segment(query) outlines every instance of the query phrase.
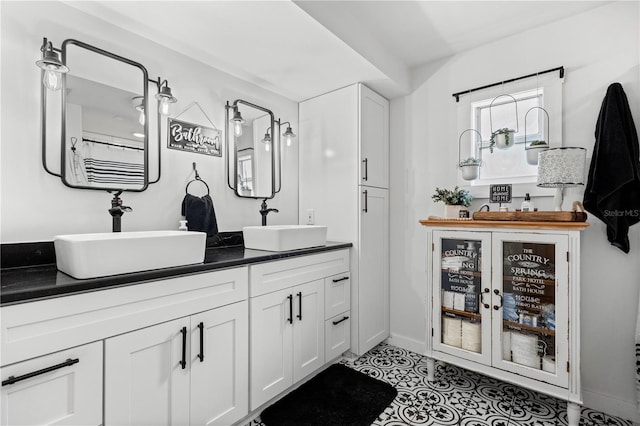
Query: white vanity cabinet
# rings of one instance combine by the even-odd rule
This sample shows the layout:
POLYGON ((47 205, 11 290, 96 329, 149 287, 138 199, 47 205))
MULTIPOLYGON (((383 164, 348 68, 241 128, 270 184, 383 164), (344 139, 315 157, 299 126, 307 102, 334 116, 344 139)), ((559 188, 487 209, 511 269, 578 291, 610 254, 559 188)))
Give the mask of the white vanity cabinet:
POLYGON ((107 339, 105 343, 105 425, 173 424, 178 425, 228 425, 245 416, 248 411, 248 395, 247 391, 248 375, 248 315, 247 300, 107 339))
POLYGON ((120 287, 7 306, 1 308, 2 363, 2 380, 77 358, 79 363, 2 388, 3 420, 10 424, 103 424, 107 425, 144 424, 209 424, 228 425, 246 416, 248 412, 248 267, 238 267, 175 277, 120 287), (33 383, 39 384, 20 392, 11 391, 33 383), (86 349, 87 353, 82 356, 78 351, 86 349), (185 365, 182 369, 183 346, 185 365))
POLYGON ((349 250, 339 250, 263 263, 250 266, 250 374, 251 380, 250 409, 255 410, 268 401, 285 391, 294 384, 325 365, 325 278, 349 273, 349 250))
POLYGON ((362 84, 356 84, 301 102, 299 108, 300 139, 306 142, 300 145, 299 220, 301 224, 307 223, 310 209, 315 219, 315 224, 328 226, 327 239, 352 242, 351 274, 352 308, 350 318, 351 350, 360 356, 389 336, 389 164, 389 104, 387 100, 362 84))
POLYGON ((427 238, 430 255, 427 261, 429 282, 427 294, 431 302, 427 317, 428 331, 429 380, 434 380, 434 360, 445 361, 568 401, 568 419, 571 426, 578 426, 582 401, 580 386, 579 309, 580 230, 589 225, 582 223, 464 222, 420 221, 428 227, 427 238))
POLYGON ((102 424, 102 341, 77 347, 2 367, 1 371, 2 381, 0 425, 4 426, 33 425, 75 425, 82 426, 102 424))

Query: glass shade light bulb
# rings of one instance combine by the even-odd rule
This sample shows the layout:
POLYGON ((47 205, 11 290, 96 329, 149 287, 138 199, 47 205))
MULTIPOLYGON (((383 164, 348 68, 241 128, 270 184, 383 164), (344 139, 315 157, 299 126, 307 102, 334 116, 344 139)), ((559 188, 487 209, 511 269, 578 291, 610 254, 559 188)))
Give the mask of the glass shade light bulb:
POLYGON ((62 78, 60 73, 56 71, 54 67, 49 67, 44 71, 43 80, 43 85, 48 89, 54 91, 60 90, 62 78))
POLYGON ((237 138, 238 137, 242 135, 242 123, 238 121, 234 121, 234 134, 237 138))
POLYGON ((160 101, 159 106, 159 113, 164 116, 168 116, 169 114, 169 100, 163 97, 160 101))
POLYGON ((292 141, 296 136, 293 132, 290 126, 288 126, 283 134, 284 139, 285 137, 286 146, 289 147, 292 145, 292 141))
POLYGON ((140 109, 140 111, 138 119, 140 125, 144 126, 145 124, 145 114, 144 109, 140 109))
POLYGON ((270 142, 265 142, 265 151, 268 152, 270 151, 270 144, 271 146, 270 142))

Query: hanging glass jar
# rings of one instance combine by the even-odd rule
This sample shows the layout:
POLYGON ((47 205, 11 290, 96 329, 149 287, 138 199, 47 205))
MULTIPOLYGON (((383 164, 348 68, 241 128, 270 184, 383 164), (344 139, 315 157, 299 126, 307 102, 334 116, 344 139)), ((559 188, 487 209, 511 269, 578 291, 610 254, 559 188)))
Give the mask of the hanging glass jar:
POLYGON ((548 113, 544 108, 535 106, 529 109, 525 115, 524 122, 525 120, 525 128, 524 141, 527 163, 531 165, 537 165, 538 163, 539 153, 548 149, 549 149, 549 117, 548 113), (527 146, 527 116, 532 109, 540 109, 545 113, 546 117, 546 140, 532 140, 527 146))
POLYGON ((481 151, 479 148, 479 144, 476 140, 472 145, 471 155, 463 160, 461 157, 462 150, 461 148, 462 136, 467 132, 471 131, 476 133, 479 137, 481 142, 481 135, 476 129, 466 129, 459 135, 458 156, 458 166, 461 170, 463 179, 469 181, 477 179, 479 175, 479 170, 482 164, 481 155, 481 151))
POLYGON ((489 111, 491 135, 489 147, 492 154, 494 148, 503 149, 508 149, 515 145, 515 135, 518 131, 518 124, 517 101, 513 96, 506 94, 501 94, 494 98, 489 105, 489 111), (515 108, 515 123, 516 127, 514 130, 507 127, 501 128, 494 130, 492 116, 492 107, 494 102, 502 96, 506 97, 510 97, 513 101, 515 108))

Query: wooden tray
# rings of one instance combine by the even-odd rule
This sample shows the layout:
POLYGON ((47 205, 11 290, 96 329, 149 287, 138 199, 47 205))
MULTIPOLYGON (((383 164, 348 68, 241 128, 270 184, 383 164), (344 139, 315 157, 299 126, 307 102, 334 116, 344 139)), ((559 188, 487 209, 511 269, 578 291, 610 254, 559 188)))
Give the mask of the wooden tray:
POLYGON ((545 211, 523 212, 516 211, 514 212, 489 212, 484 211, 473 213, 473 219, 476 220, 503 221, 516 221, 539 222, 585 222, 587 218, 587 214, 585 212, 575 211, 545 211))

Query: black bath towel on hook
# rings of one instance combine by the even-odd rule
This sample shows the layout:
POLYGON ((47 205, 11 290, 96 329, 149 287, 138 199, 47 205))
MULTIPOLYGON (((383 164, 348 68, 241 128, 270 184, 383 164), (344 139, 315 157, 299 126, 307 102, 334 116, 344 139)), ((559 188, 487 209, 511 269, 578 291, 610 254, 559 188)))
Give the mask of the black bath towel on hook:
POLYGON ((184 198, 182 204, 182 214, 187 221, 187 226, 190 231, 195 231, 206 232, 208 237, 216 235, 218 231, 217 221, 212 198, 208 194, 202 197, 198 197, 187 193, 184 198))
POLYGON ((609 86, 598 117, 595 134, 596 139, 583 201, 585 209, 604 222, 607 227, 607 237, 610 243, 627 253, 631 250, 628 235, 629 227, 640 221, 640 151, 638 137, 626 95, 620 83, 614 83, 609 86))

